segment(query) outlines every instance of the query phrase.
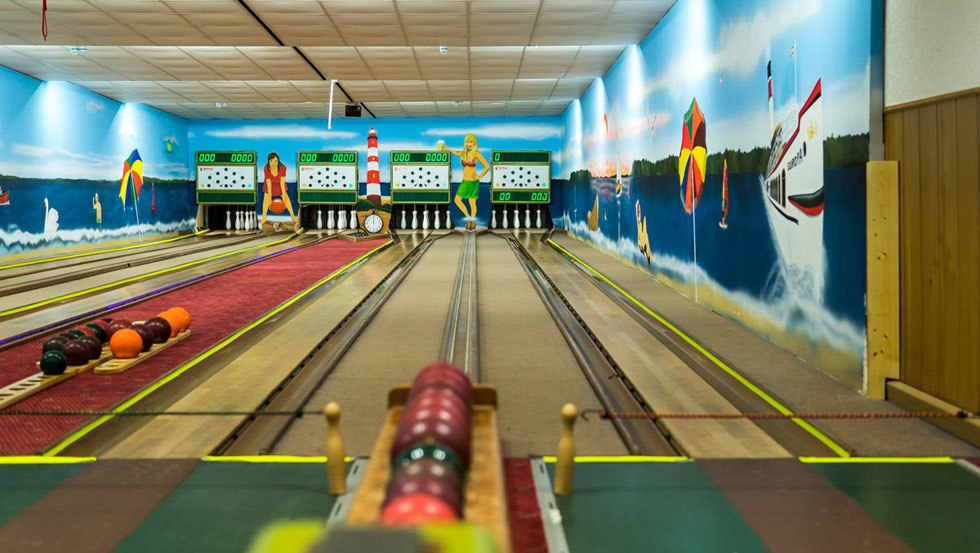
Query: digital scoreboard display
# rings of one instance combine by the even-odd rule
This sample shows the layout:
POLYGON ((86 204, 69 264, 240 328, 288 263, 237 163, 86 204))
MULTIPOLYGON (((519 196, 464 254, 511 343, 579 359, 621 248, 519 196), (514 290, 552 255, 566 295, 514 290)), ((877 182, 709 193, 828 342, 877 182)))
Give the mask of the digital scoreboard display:
POLYGON ((248 151, 198 151, 195 156, 196 166, 196 199, 198 204, 224 204, 228 205, 243 204, 256 205, 256 184, 257 180, 256 153, 248 151))
POLYGON ((549 203, 550 199, 551 151, 493 151, 490 156, 492 173, 491 198, 492 203, 549 203))
POLYGON ((358 188, 358 153, 353 151, 300 151, 297 156, 298 178, 298 198, 300 204, 356 204, 358 188))
POLYGON ((448 204, 450 200, 450 153, 446 151, 391 151, 390 155, 391 175, 391 200, 393 204, 448 204))

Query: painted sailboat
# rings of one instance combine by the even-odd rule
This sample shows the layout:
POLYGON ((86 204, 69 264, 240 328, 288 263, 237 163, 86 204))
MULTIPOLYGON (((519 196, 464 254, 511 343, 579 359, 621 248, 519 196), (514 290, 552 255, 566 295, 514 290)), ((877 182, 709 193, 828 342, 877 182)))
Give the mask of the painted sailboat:
POLYGON ((824 275, 823 223, 824 195, 823 181, 824 175, 823 149, 822 90, 819 78, 801 108, 791 109, 782 122, 773 127, 772 62, 768 66, 769 111, 772 134, 770 155, 762 185, 768 217, 782 265, 794 288, 812 287, 814 298, 822 294, 824 275))
POLYGON ((593 209, 588 212, 587 216, 587 220, 588 228, 592 231, 598 230, 599 210, 599 198, 596 194, 593 209))
POLYGON ((0 185, 0 206, 9 205, 9 191, 4 189, 0 185))
POLYGON ((722 191, 722 216, 718 226, 723 229, 727 229, 728 225, 726 220, 729 206, 728 191, 728 177, 727 160, 724 160, 723 170, 722 191))

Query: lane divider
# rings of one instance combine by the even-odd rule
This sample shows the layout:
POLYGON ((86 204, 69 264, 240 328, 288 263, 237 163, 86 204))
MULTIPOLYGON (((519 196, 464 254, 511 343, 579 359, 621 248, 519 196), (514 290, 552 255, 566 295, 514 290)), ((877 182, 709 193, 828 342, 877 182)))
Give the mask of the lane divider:
POLYGON ((344 265, 259 318, 151 384, 140 392, 118 406, 108 414, 93 420, 42 454, 46 456, 54 456, 86 435, 110 420, 118 413, 126 410, 193 367, 230 345, 240 337, 289 307, 321 286, 334 279, 350 268, 392 244, 391 239, 344 265))
POLYGON ((96 461, 97 457, 53 457, 35 456, 0 456, 0 465, 42 465, 65 464, 92 463, 96 461))
POLYGON ((0 270, 4 270, 14 268, 56 261, 66 260, 107 253, 122 251, 167 243, 171 242, 199 236, 211 231, 209 229, 203 229, 191 234, 183 235, 151 242, 136 244, 114 248, 109 248, 59 256, 37 259, 5 265, 0 265, 0 270))
POLYGON ((300 233, 294 233, 279 240, 240 249, 206 258, 135 276, 110 283, 48 299, 0 312, 0 318, 35 309, 54 303, 65 301, 149 278, 158 276, 204 263, 262 248, 279 245, 292 239, 300 233))
MULTIPOLYGON (((653 456, 631 455, 618 455, 616 456, 574 456, 574 463, 664 463, 687 462, 695 460, 686 456, 653 456)), ((542 456, 541 458, 545 463, 557 463, 557 456, 542 456)))
POLYGON ((788 408, 724 362, 677 327, 598 271, 551 239, 547 239, 548 243, 586 269, 618 292, 702 354, 718 367, 724 371, 780 413, 791 416, 791 420, 842 458, 850 458, 852 454, 828 436, 804 419, 795 417, 793 411, 788 408))

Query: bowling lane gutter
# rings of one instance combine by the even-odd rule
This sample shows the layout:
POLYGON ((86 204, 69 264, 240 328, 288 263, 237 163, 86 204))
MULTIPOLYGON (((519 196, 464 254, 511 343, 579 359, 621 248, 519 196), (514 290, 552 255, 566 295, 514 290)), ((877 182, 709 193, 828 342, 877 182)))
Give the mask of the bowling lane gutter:
POLYGON ((462 369, 475 384, 481 382, 478 306, 478 289, 476 244, 477 232, 467 232, 464 236, 464 243, 461 251, 452 294, 449 314, 443 340, 441 360, 453 364, 462 369))
MULTIPOLYGON (((572 307, 556 286, 513 235, 495 235, 507 241, 514 252, 545 305, 550 312, 590 385, 605 410, 615 412, 620 410, 652 412, 650 408, 621 369, 603 348, 585 322, 572 307)), ((649 419, 615 419, 611 421, 631 455, 677 456, 686 454, 680 445, 672 440, 669 433, 658 423, 649 419)))
MULTIPOLYGON (((294 233, 281 240, 245 248, 192 262, 178 265, 151 273, 130 278, 71 294, 45 302, 39 302, 38 308, 48 304, 59 303, 80 297, 164 274, 237 255, 241 255, 253 250, 274 247, 296 239, 312 241, 308 244, 304 242, 226 266, 213 271, 183 279, 149 291, 131 296, 123 300, 46 324, 12 336, 0 338, 0 352, 4 349, 35 338, 39 335, 73 325, 84 320, 88 320, 186 286, 292 251, 298 248, 335 238, 337 235, 321 238, 294 233)), ((0 321, 7 317, 7 313, 0 311, 0 321)))
MULTIPOLYGON (((542 237, 541 242, 549 246, 574 267, 590 282, 680 359, 723 397, 743 413, 771 413, 792 414, 791 410, 688 336, 660 315, 638 301, 634 297, 580 259, 551 240, 549 232, 542 237)), ((803 419, 793 418, 780 420, 751 419, 752 421, 779 444, 796 455, 820 457, 831 455, 848 457, 847 448, 841 446, 803 419)))
POLYGON ((248 417, 220 444, 211 453, 215 456, 242 456, 270 454, 295 420, 302 416, 308 404, 375 316, 419 261, 434 241, 453 234, 444 234, 428 238, 415 248, 387 275, 362 300, 283 380, 279 387, 273 390, 256 410, 255 414, 248 417), (264 413, 295 413, 295 416, 262 416, 264 413))
MULTIPOLYGON (((67 266, 46 268, 45 272, 62 271, 66 272, 44 278, 34 278, 38 273, 27 274, 23 278, 11 277, 18 281, 8 285, 0 286, 0 297, 54 285, 95 275, 105 274, 114 271, 161 261, 195 253, 215 247, 215 244, 204 242, 205 243, 182 244, 165 248, 165 254, 157 251, 138 252, 146 256, 141 258, 135 258, 126 253, 107 259, 89 259, 77 264, 67 266), (83 265, 88 265, 86 269, 78 268, 83 265), (109 261, 118 257, 124 258, 114 261, 109 261)), ((248 242, 256 237, 249 235, 234 238, 226 241, 222 241, 221 246, 228 246, 248 242)))

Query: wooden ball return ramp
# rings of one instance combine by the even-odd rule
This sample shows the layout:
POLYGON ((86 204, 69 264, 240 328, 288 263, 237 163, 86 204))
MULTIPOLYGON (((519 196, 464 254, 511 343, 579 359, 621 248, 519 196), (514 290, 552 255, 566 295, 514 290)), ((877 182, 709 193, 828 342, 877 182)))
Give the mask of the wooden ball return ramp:
MULTIPOLYGON (((463 521, 485 528, 491 535, 499 552, 511 552, 503 467, 497 420, 497 394, 494 386, 477 384, 473 388, 471 454, 471 459, 463 488, 464 502, 463 521)), ((387 416, 349 510, 346 524, 353 527, 377 525, 391 472, 390 452, 398 423, 408 396, 409 385, 392 388, 389 393, 387 416)))

